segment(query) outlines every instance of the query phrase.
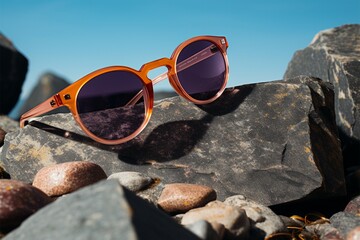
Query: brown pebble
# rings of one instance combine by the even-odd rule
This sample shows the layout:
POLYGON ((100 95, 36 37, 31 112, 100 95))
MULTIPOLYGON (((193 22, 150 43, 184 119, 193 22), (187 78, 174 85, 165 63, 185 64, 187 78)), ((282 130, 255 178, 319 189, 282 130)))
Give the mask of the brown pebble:
POLYGON ((62 163, 45 167, 38 171, 35 177, 32 185, 40 189, 50 196, 60 196, 65 194, 70 193, 80 188, 85 186, 90 185, 96 182, 107 178, 106 174, 100 166, 94 163, 85 161, 76 161, 70 162, 62 163))
POLYGON ((28 217, 39 209, 46 205, 52 201, 52 199, 40 190, 30 185, 16 180, 0 179, 0 231, 6 232, 11 230, 17 227, 28 217))
POLYGON ((165 185, 164 189, 161 194, 158 200, 157 204, 165 211, 169 213, 183 213, 195 208, 204 206, 207 203, 216 199, 216 192, 211 188, 206 186, 191 184, 178 183, 169 184, 165 185))

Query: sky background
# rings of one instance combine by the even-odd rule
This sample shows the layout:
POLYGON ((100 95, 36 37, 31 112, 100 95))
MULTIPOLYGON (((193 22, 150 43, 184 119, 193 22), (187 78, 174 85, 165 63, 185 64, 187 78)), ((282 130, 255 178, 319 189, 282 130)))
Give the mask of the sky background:
MULTIPOLYGON (((99 68, 112 65, 124 65, 137 69, 144 63, 163 57, 170 57, 173 51, 181 42, 198 35, 219 35, 226 36, 229 43, 228 54, 230 69, 229 87, 251 83, 269 81, 281 79, 294 52, 307 46, 319 31, 350 23, 360 23, 360 0, 256 0, 248 1, 236 0, 232 1, 194 0, 181 0, 177 1, 165 0, 138 1, 92 0, 0 0, 0 32, 10 39, 13 43, 29 60, 29 68, 23 88, 22 98, 27 96, 40 76, 46 71, 50 71, 72 82, 99 68)), ((166 82, 155 86, 155 90, 170 89, 170 84, 166 82)), ((161 72, 153 72, 152 77, 161 72)))

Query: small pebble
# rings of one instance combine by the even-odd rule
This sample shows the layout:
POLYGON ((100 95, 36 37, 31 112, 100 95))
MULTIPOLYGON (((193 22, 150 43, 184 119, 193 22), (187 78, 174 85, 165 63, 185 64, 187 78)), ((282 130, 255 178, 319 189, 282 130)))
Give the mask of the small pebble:
POLYGON ((277 232, 281 232, 286 230, 286 227, 281 218, 277 215, 269 208, 265 206, 248 199, 241 195, 236 195, 227 198, 224 203, 228 205, 238 207, 245 210, 247 215, 251 220, 252 226, 252 230, 253 234, 257 233, 258 237, 264 237, 277 232), (265 232, 265 236, 261 236, 261 235, 265 232))
POLYGON ((349 202, 345 208, 344 212, 351 213, 360 217, 360 196, 357 196, 357 197, 353 199, 349 202))
POLYGON ((346 240, 360 240, 360 226, 358 227, 357 227, 350 231, 347 235, 347 236, 346 240))
POLYGON ((193 209, 184 214, 182 219, 181 224, 186 225, 194 223, 198 221, 203 220, 207 221, 212 224, 214 229, 221 224, 224 226, 227 231, 226 234, 226 238, 229 239, 239 238, 239 239, 248 237, 250 229, 250 222, 244 210, 237 207, 230 206, 218 201, 215 201, 208 204, 204 207, 193 209))
POLYGON ((158 206, 168 213, 183 213, 188 211, 191 209, 204 206, 207 203, 216 199, 216 193, 213 189, 206 186, 192 184, 176 183, 171 184, 166 184, 157 202, 158 206))
POLYGON ((6 232, 11 230, 17 227, 28 217, 34 213, 38 210, 52 201, 52 199, 40 190, 30 185, 16 180, 0 179, 0 231, 6 232))
POLYGON ((65 194, 70 193, 80 188, 94 183, 107 178, 106 174, 100 166, 94 163, 85 161, 76 161, 70 162, 62 163, 45 167, 38 171, 35 177, 32 185, 40 189, 48 195, 53 197, 60 196, 65 194))
POLYGON ((108 179, 117 179, 121 185, 125 187, 134 192, 136 192, 144 189, 148 186, 153 182, 153 179, 141 173, 137 172, 117 172, 119 173, 114 173, 109 176, 108 179))
MULTIPOLYGON (((220 236, 218 234, 213 228, 211 224, 208 222, 204 220, 201 220, 196 222, 185 226, 188 229, 200 238, 200 239, 205 240, 221 240, 223 236, 220 236)), ((224 226, 222 224, 222 230, 223 228, 222 235, 223 235, 224 230, 224 226)))

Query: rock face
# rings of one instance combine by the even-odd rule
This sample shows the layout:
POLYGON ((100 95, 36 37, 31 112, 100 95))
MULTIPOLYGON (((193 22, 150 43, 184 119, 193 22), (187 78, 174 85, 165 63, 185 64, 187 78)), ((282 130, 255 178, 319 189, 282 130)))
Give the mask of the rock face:
POLYGON ((46 165, 74 160, 87 160, 99 164, 108 175, 116 172, 127 171, 141 172, 154 179, 158 179, 162 184, 175 183, 189 183, 210 186, 216 191, 219 201, 229 196, 240 194, 266 205, 282 203, 305 197, 312 198, 327 195, 345 195, 345 189, 341 150, 334 119, 333 92, 329 86, 317 79, 306 77, 299 77, 287 82, 281 81, 246 85, 226 90, 222 97, 213 104, 198 106, 176 97, 156 102, 151 120, 146 129, 135 139, 127 143, 115 146, 107 146, 99 144, 84 136, 70 114, 58 114, 44 117, 20 130, 6 135, 0 162, 12 178, 32 182, 37 171, 46 165))
POLYGON ((8 114, 16 104, 19 98, 24 80, 28 69, 28 61, 26 57, 16 49, 10 40, 0 33, 0 57, 1 55, 0 67, 0 114, 8 114))
POLYGON ((41 239, 125 239, 133 240, 142 239, 156 239, 160 240, 177 239, 187 239, 192 240, 198 239, 194 234, 182 227, 165 214, 158 210, 123 187, 115 180, 106 180, 82 189, 59 199, 41 210, 29 218, 18 228, 5 237, 4 240, 41 239))
MULTIPOLYGON (((61 90, 68 86, 69 84, 66 80, 50 72, 47 72, 40 76, 40 77, 37 84, 34 88, 30 94, 30 95, 23 105, 19 111, 19 117, 24 113, 47 99, 61 90)), ((61 112, 64 112, 65 108, 61 108, 59 109, 55 110, 51 113, 61 112)))
POLYGON ((323 31, 317 34, 310 45, 304 49, 296 52, 288 66, 284 78, 292 78, 299 75, 306 75, 320 78, 333 84, 334 85, 336 122, 339 127, 344 153, 344 157, 345 167, 350 171, 355 166, 359 166, 360 152, 360 24, 346 25, 336 28, 323 31))

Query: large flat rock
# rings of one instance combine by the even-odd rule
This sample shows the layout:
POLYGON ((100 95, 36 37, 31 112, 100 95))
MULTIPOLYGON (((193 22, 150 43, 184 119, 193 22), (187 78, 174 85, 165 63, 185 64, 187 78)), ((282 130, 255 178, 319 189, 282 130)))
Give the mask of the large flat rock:
POLYGON ((336 129, 333 97, 334 93, 330 86, 317 79, 302 76, 287 82, 281 81, 253 84, 227 89, 223 96, 213 104, 202 106, 197 106, 178 97, 170 98, 155 102, 153 114, 148 126, 137 138, 125 144, 114 146, 101 145, 84 136, 69 114, 59 114, 46 116, 20 130, 7 134, 0 158, 0 165, 4 166, 13 178, 31 183, 37 171, 44 166, 61 162, 84 160, 92 161, 103 167, 107 174, 122 171, 133 171, 142 172, 165 183, 183 182, 210 186, 216 190, 218 199, 222 200, 229 196, 240 194, 266 205, 271 205, 290 201, 306 197, 314 198, 345 194, 345 190, 341 149, 336 129))

